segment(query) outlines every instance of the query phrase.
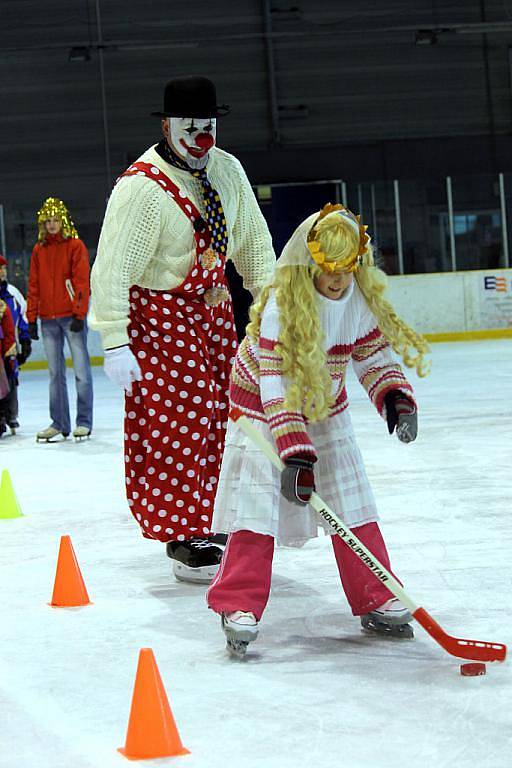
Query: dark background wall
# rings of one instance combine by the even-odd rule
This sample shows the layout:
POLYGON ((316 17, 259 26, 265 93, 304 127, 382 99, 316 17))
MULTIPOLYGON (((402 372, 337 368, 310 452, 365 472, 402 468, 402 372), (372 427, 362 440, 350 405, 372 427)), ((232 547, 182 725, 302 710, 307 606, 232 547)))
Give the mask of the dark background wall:
MULTIPOLYGON (((351 0, 264 0, 208 1, 158 0, 143 3, 132 0, 49 0, 43 4, 27 0, 0 0, 0 202, 4 205, 7 252, 25 259, 35 236, 34 213, 47 195, 61 196, 71 207, 80 233, 94 252, 106 198, 118 173, 160 135, 160 123, 148 114, 160 108, 165 80, 180 74, 206 74, 216 82, 220 102, 231 104, 232 113, 218 122, 219 145, 240 157, 253 184, 339 179, 346 181, 352 208, 368 198, 373 184, 375 227, 386 233, 386 209, 391 210, 391 181, 398 178, 410 192, 401 195, 410 222, 414 221, 414 208, 423 207, 412 240, 429 251, 408 261, 423 264, 437 241, 437 233, 429 246, 430 215, 443 216, 445 210, 444 179, 453 175, 455 193, 466 213, 470 208, 492 215, 499 207, 496 184, 497 173, 512 174, 512 109, 511 86, 512 0, 393 0, 356 3, 351 0)), ((302 207, 308 209, 309 197, 285 199, 281 193, 279 214, 262 203, 281 240, 302 207)), ((429 268, 438 265, 442 247, 429 268)), ((394 248, 389 224, 389 249, 394 248)))

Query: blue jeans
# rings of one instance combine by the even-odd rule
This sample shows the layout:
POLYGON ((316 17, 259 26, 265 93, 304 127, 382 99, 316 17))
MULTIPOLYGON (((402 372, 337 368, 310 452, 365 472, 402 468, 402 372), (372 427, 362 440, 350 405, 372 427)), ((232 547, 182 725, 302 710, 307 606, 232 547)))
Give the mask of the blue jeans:
POLYGON ((43 343, 48 363, 50 376, 50 393, 49 403, 52 426, 69 435, 71 430, 64 350, 64 339, 68 342, 73 362, 77 395, 77 412, 76 425, 92 429, 93 394, 91 369, 87 347, 87 325, 86 321, 82 332, 70 332, 69 327, 73 317, 63 317, 54 319, 41 321, 43 343))

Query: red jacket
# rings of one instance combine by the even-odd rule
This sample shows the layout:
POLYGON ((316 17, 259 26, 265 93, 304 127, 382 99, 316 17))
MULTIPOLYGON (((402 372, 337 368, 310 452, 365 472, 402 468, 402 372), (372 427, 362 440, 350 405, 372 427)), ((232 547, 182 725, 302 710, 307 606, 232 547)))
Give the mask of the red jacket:
POLYGON ((10 310, 7 304, 2 300, 0 300, 0 325, 2 332, 0 335, 0 350, 1 358, 14 355, 16 354, 16 345, 14 324, 10 310))
POLYGON ((89 274, 90 269, 88 252, 83 242, 77 238, 62 238, 61 234, 53 235, 48 234, 44 242, 35 244, 31 258, 27 304, 27 317, 30 324, 36 322, 37 318, 50 319, 75 315, 78 318, 83 319, 87 316, 90 294, 89 274))

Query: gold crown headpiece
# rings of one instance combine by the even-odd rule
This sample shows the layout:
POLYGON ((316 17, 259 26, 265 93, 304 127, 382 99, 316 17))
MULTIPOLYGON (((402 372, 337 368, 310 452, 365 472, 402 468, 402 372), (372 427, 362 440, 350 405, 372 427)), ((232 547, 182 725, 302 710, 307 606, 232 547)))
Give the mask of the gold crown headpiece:
POLYGON ((308 234, 307 239, 307 246, 312 258, 319 267, 325 272, 353 272, 358 268, 362 261, 361 257, 366 251, 370 238, 366 232, 368 226, 361 224, 360 215, 357 216, 344 206, 340 204, 334 204, 328 203, 322 209, 315 223, 308 234), (345 259, 341 261, 327 261, 325 253, 321 249, 316 228, 317 224, 328 215, 334 212, 338 212, 354 224, 359 229, 359 245, 357 250, 345 259))
POLYGON ((47 232, 45 226, 45 222, 52 217, 56 217, 60 219, 61 223, 61 233, 64 238, 78 238, 78 234, 74 224, 70 217, 69 211, 63 201, 57 198, 49 197, 44 202, 42 206, 37 213, 37 218, 39 234, 38 241, 42 241, 46 238, 47 232))

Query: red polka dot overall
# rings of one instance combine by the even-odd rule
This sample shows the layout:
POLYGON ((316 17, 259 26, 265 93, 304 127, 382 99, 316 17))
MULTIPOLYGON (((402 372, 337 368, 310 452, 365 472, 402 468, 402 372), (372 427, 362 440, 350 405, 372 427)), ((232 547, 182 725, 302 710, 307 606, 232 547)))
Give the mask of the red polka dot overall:
MULTIPOLYGON (((189 273, 180 286, 168 291, 156 291, 133 286, 130 293, 130 344, 142 371, 143 381, 133 383, 132 395, 126 395, 125 434, 125 469, 128 504, 145 537, 163 541, 180 540, 209 534, 227 424, 229 376, 237 344, 231 299, 210 307, 207 302, 212 288, 227 289, 224 258, 219 253, 213 268, 204 269, 200 259, 208 244, 196 235, 196 259, 189 273)), ((193 204, 182 195, 180 203, 191 206, 191 211, 200 216, 193 204)))

